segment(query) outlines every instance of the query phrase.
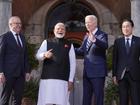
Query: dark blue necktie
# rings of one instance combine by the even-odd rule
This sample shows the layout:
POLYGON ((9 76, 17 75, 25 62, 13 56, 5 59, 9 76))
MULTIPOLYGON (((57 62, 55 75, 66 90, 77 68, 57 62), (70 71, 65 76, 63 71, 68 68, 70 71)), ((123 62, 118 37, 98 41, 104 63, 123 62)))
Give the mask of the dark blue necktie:
POLYGON ((16 35, 17 41, 17 45, 20 47, 22 47, 21 43, 19 39, 19 35, 17 33, 16 35))
POLYGON ((129 54, 130 48, 129 40, 131 39, 127 38, 126 41, 126 50, 127 54, 129 54))

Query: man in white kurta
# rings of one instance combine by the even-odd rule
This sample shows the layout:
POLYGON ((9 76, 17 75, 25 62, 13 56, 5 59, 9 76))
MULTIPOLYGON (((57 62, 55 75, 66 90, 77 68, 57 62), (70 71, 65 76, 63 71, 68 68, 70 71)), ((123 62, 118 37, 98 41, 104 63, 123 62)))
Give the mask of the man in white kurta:
MULTIPOLYGON (((48 79, 41 79, 40 81, 39 92, 37 105, 54 105, 52 104, 59 105, 69 105, 69 93, 72 88, 73 81, 75 73, 76 65, 76 61, 74 49, 72 43, 69 52, 69 59, 70 69, 68 81, 60 79, 52 79, 54 78, 48 79)), ((44 40, 39 49, 36 56, 38 60, 44 61, 43 60, 46 58, 50 59, 53 55, 52 49, 47 49, 47 40, 44 40)), ((65 33, 65 25, 62 23, 57 23, 54 28, 54 33, 56 38, 60 38, 60 39, 64 37, 65 33)), ((65 47, 67 47, 66 45, 65 47)))

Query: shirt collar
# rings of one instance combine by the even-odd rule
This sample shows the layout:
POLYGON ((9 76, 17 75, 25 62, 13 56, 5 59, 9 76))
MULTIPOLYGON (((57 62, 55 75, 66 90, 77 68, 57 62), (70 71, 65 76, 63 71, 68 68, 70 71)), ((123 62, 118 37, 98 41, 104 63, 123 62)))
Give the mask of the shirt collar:
POLYGON ((97 33, 98 28, 94 28, 96 29, 91 33, 94 35, 95 35, 96 31, 97 33))
POLYGON ((12 30, 10 30, 15 37, 16 34, 17 33, 12 30))
POLYGON ((128 36, 130 37, 125 37, 125 41, 126 40, 129 38, 129 40, 132 40, 132 37, 133 35, 128 36))

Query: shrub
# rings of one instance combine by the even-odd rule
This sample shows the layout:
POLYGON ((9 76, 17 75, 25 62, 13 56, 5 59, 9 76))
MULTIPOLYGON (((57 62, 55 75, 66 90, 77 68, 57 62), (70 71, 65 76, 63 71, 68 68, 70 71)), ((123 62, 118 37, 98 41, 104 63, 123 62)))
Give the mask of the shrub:
POLYGON ((107 66, 109 71, 112 70, 112 55, 113 51, 113 47, 112 45, 109 49, 108 47, 107 54, 107 66))
POLYGON ((27 82, 25 82, 24 94, 23 97, 26 97, 32 99, 33 101, 37 101, 38 95, 38 90, 39 88, 38 81, 33 80, 35 81, 31 80, 27 82))
POLYGON ((30 67, 31 70, 35 68, 37 68, 38 64, 39 64, 37 59, 35 57, 36 49, 36 45, 34 44, 27 43, 28 54, 30 67))
POLYGON ((112 104, 114 100, 116 101, 117 105, 118 105, 119 99, 118 86, 115 85, 115 83, 114 85, 112 81, 108 81, 107 86, 105 89, 105 105, 115 105, 113 104, 112 104))

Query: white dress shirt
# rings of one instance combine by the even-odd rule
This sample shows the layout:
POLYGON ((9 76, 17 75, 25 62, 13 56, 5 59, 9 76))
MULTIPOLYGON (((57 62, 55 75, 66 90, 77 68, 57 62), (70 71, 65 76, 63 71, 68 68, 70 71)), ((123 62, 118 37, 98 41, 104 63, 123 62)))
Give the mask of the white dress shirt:
MULTIPOLYGON (((11 30, 10 30, 12 33, 18 45, 17 36, 16 35, 17 33, 11 30)), ((23 46, 20 36, 19 34, 18 36, 21 46, 23 46)))
POLYGON ((130 37, 125 37, 125 43, 126 43, 128 38, 130 39, 128 40, 129 42, 130 47, 131 46, 132 38, 133 35, 128 36, 130 37))

